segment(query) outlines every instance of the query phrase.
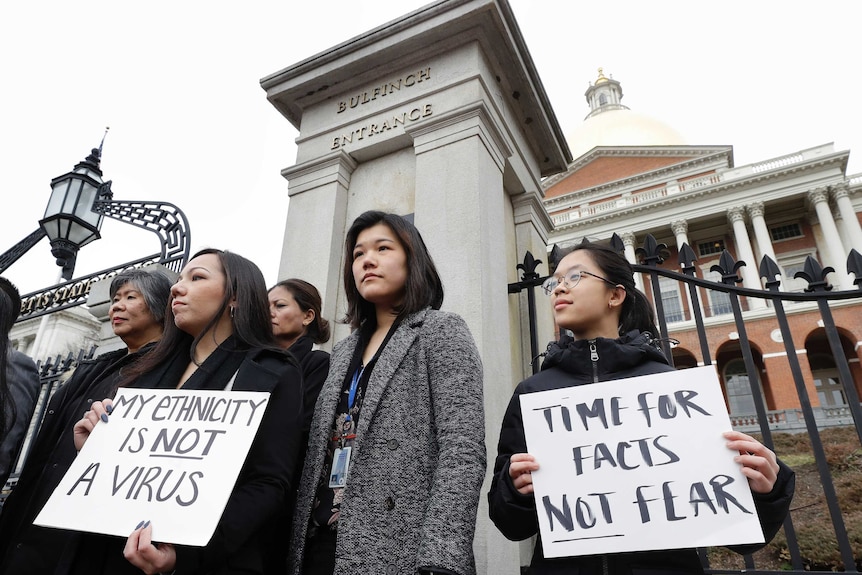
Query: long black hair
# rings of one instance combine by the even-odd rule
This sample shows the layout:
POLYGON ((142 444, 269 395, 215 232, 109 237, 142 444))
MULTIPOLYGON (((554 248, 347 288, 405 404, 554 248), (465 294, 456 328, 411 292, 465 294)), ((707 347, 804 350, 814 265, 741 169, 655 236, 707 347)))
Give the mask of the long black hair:
POLYGON ((163 336, 152 352, 131 367, 121 383, 121 387, 127 385, 144 373, 169 360, 178 349, 188 345, 190 361, 195 362, 195 349, 201 339, 209 334, 235 298, 232 312, 233 338, 238 351, 254 347, 267 349, 283 353, 273 337, 265 280, 258 266, 246 258, 232 252, 209 248, 195 253, 191 259, 208 254, 214 255, 219 259, 225 278, 223 298, 218 309, 199 335, 194 337, 178 328, 173 320, 166 321, 163 336))
POLYGON ((609 246, 597 243, 585 242, 577 245, 567 252, 566 255, 578 251, 585 251, 602 273, 605 278, 612 283, 623 286, 627 294, 621 307, 619 330, 620 335, 636 330, 650 333, 654 339, 659 336, 652 305, 643 293, 635 286, 633 267, 624 257, 609 246))
POLYGON ((314 343, 321 344, 327 342, 330 337, 330 329, 329 322, 322 315, 322 299, 319 292, 315 286, 308 282, 297 278, 291 278, 281 281, 271 288, 270 292, 277 287, 281 287, 285 289, 291 294, 299 308, 304 312, 310 310, 314 312, 314 320, 306 328, 306 335, 310 337, 314 343))
POLYGON ((363 231, 378 224, 384 224, 392 230, 406 254, 407 277, 403 302, 395 309, 398 319, 428 307, 440 309, 444 296, 443 286, 435 265, 419 232, 413 224, 400 215, 379 211, 366 211, 354 220, 346 236, 344 247, 344 261, 343 278, 348 307, 344 322, 357 329, 368 319, 376 322, 375 305, 361 297, 355 283, 352 270, 353 253, 359 234, 363 231))

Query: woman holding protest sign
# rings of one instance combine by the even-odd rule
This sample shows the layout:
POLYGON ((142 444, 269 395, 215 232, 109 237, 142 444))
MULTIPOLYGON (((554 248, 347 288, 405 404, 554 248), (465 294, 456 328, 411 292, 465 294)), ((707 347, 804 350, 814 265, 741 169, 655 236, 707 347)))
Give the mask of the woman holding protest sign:
POLYGON ((120 371, 140 359, 153 348, 162 335, 171 285, 170 280, 162 272, 132 269, 121 272, 110 281, 109 294, 111 302, 108 313, 113 331, 125 344, 125 348, 104 353, 93 359, 81 361, 71 376, 51 397, 38 434, 34 440, 16 487, 4 503, 0 520, 0 573, 36 574, 53 573, 65 545, 79 536, 76 532, 35 526, 32 522, 63 477, 77 454, 73 441, 73 425, 90 406, 94 398, 112 397, 117 387, 120 371))
POLYGON ((440 311, 443 299, 442 283, 418 230, 402 216, 372 210, 357 217, 346 235, 344 258, 344 284, 348 305, 347 320, 356 331, 333 348, 330 372, 316 405, 294 519, 289 574, 300 575, 379 573, 407 574, 428 573, 475 575, 472 545, 480 487, 485 473, 485 456, 481 361, 468 328, 460 316, 440 311))
MULTIPOLYGON (((532 473, 540 468, 541 462, 528 453, 519 397, 525 394, 664 372, 673 370, 653 338, 657 332, 650 303, 635 286, 632 267, 622 256, 608 247, 593 243, 581 243, 559 262, 556 275, 546 281, 543 288, 550 297, 556 325, 573 333, 550 344, 541 372, 520 383, 515 391, 503 420, 491 488, 488 495, 490 517, 505 536, 512 540, 524 540, 539 533, 539 521, 533 490, 532 473)), ((787 514, 794 487, 794 473, 777 459, 774 453, 754 438, 739 432, 731 431, 724 434, 728 448, 739 454, 735 459, 742 467, 742 473, 748 480, 766 540, 774 536, 787 514)), ((530 573, 535 575, 578 573, 582 575, 603 574, 704 573, 695 549, 676 549, 556 558, 545 558, 540 539, 535 546, 530 573)), ((740 551, 752 552, 757 546, 747 546, 740 551)))
MULTIPOLYGON (((130 369, 120 384, 132 387, 199 390, 267 391, 270 395, 265 414, 213 536, 204 548, 152 542, 158 539, 158 527, 141 516, 141 523, 123 544, 118 539, 99 536, 87 537, 91 544, 78 547, 70 573, 122 573, 126 572, 165 573, 277 573, 283 570, 284 541, 274 540, 283 531, 295 468, 302 455, 302 400, 301 377, 297 361, 278 347, 273 337, 264 279, 256 265, 241 256, 225 251, 209 249, 194 254, 172 287, 170 307, 174 321, 167 323, 164 336, 150 356, 130 369)), ((95 426, 109 422, 110 402, 96 402, 75 427, 76 445, 81 446, 95 426)))

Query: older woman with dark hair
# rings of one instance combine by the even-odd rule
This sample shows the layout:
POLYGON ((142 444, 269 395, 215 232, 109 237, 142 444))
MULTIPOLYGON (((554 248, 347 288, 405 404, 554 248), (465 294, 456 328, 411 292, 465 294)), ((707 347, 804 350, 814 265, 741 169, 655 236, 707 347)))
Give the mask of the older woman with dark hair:
POLYGON ((359 215, 346 234, 344 258, 344 283, 348 305, 347 321, 356 331, 333 349, 329 375, 317 401, 294 519, 289 575, 320 575, 373 573, 474 575, 473 539, 479 494, 485 471, 482 365, 476 346, 463 318, 440 310, 443 300, 443 285, 419 232, 409 221, 395 214, 373 211, 359 215))
POLYGON ((122 272, 113 278, 109 291, 111 301, 109 316, 114 333, 121 338, 127 347, 81 362, 69 380, 54 393, 46 410, 44 419, 16 487, 5 503, 0 516, 0 573, 53 573, 65 544, 78 535, 70 531, 33 526, 32 522, 63 477, 77 454, 73 441, 73 425, 90 406, 93 400, 113 396, 121 369, 134 363, 152 349, 162 334, 171 282, 162 272, 134 269, 122 272))
MULTIPOLYGON (((219 573, 269 574, 283 570, 285 540, 278 540, 290 502, 295 467, 300 458, 303 441, 301 375, 296 359, 277 346, 273 336, 265 283, 259 268, 244 257, 225 251, 209 249, 200 251, 186 264, 171 290, 170 309, 174 320, 167 322, 164 335, 151 354, 125 372, 119 385, 128 387, 197 390, 265 391, 271 393, 262 421, 210 542, 204 547, 174 545, 168 542, 153 543, 153 525, 148 522, 134 531, 125 542, 117 538, 85 533, 67 569, 65 565, 59 572, 79 574, 164 573, 190 574, 219 573)), ((75 443, 80 448, 96 425, 109 419, 110 400, 95 403, 75 425, 75 443)))

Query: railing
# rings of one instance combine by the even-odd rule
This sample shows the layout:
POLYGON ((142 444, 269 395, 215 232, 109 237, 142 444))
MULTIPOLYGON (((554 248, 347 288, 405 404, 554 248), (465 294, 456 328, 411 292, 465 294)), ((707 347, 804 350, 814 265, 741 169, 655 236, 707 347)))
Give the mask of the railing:
MULTIPOLYGON (((823 268, 810 256, 801 271, 794 276, 809 283, 804 293, 780 291, 780 271, 776 263, 765 255, 759 269, 761 278, 773 278, 766 281, 766 290, 739 287, 738 271, 746 262, 736 262, 726 249, 710 271, 721 273, 721 282, 716 282, 696 277, 695 254, 689 245, 683 244, 679 251, 680 273, 660 267, 668 248, 648 235, 643 246, 636 251, 643 263, 632 267, 650 284, 666 356, 672 360, 671 340, 662 303, 659 276, 676 280, 687 287, 693 320, 703 364, 710 365, 714 362, 707 335, 700 290, 711 290, 727 294, 728 302, 750 386, 755 414, 731 416, 734 427, 747 432, 759 432, 766 446, 773 448, 772 431, 805 432, 809 436, 812 450, 844 572, 859 572, 820 435, 820 429, 836 425, 853 426, 862 444, 862 407, 830 306, 842 301, 862 301, 862 290, 833 291, 826 278, 833 268, 823 268), (767 411, 761 387, 759 373, 750 345, 741 303, 741 298, 766 300, 776 328, 780 333, 800 407, 795 409, 767 411), (785 309, 787 302, 808 302, 807 308, 819 310, 820 320, 816 323, 824 329, 847 405, 838 407, 816 407, 811 404, 785 309)), ((781 573, 828 573, 805 569, 792 517, 788 516, 784 524, 791 569, 781 573)), ((534 272, 539 260, 528 253, 524 263, 517 267, 525 271, 524 281, 509 285, 509 293, 517 293, 525 289, 531 291, 545 279, 534 272)), ((744 556, 745 569, 741 571, 711 569, 704 551, 701 555, 709 574, 744 573, 765 575, 779 572, 757 569, 752 556, 744 556)), ((855 277, 854 285, 862 289, 862 255, 851 249, 846 271, 855 277)), ((531 349, 537 349, 534 308, 529 308, 531 349)), ((610 244, 622 255, 626 247, 615 233, 610 244)), ((550 258, 559 262, 561 251, 555 246, 550 258)))
POLYGON ((553 215, 552 220, 556 226, 563 225, 569 222, 596 216, 603 213, 617 210, 661 199, 674 194, 688 192, 722 182, 722 176, 718 174, 711 174, 707 176, 621 196, 618 198, 602 202, 580 206, 561 214, 553 215))
POLYGON ((37 363, 41 383, 40 392, 31 415, 29 429, 6 484, 0 493, 0 506, 6 496, 17 483, 18 478, 29 453, 32 442, 40 427, 51 396, 58 387, 63 376, 75 367, 82 361, 93 357, 97 348, 93 346, 88 350, 80 350, 76 353, 69 352, 65 357, 59 355, 44 362, 37 363))

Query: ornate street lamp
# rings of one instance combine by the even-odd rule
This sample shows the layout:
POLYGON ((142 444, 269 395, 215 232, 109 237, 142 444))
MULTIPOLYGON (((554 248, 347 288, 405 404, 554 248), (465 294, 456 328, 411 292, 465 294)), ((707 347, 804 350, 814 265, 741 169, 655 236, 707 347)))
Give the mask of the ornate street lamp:
POLYGON ((96 200, 111 200, 110 182, 103 182, 100 166, 101 147, 94 148, 86 159, 76 165, 72 171, 53 179, 51 183, 52 191, 43 219, 39 223, 49 239, 57 265, 62 267, 62 278, 68 280, 72 279, 77 253, 80 248, 99 238, 103 215, 92 210, 96 200))
POLYGON ((18 322, 85 303, 92 283, 110 277, 123 270, 158 264, 178 273, 188 259, 190 250, 190 235, 188 222, 182 211, 173 204, 159 201, 114 201, 110 181, 103 182, 100 164, 102 144, 69 172, 51 181, 52 192, 43 218, 39 222, 39 227, 0 256, 0 275, 47 235, 50 241, 52 253, 62 270, 62 282, 39 291, 22 295, 22 308, 18 322), (104 216, 156 233, 160 240, 161 248, 159 252, 72 280, 78 249, 100 237, 100 229, 104 216))

